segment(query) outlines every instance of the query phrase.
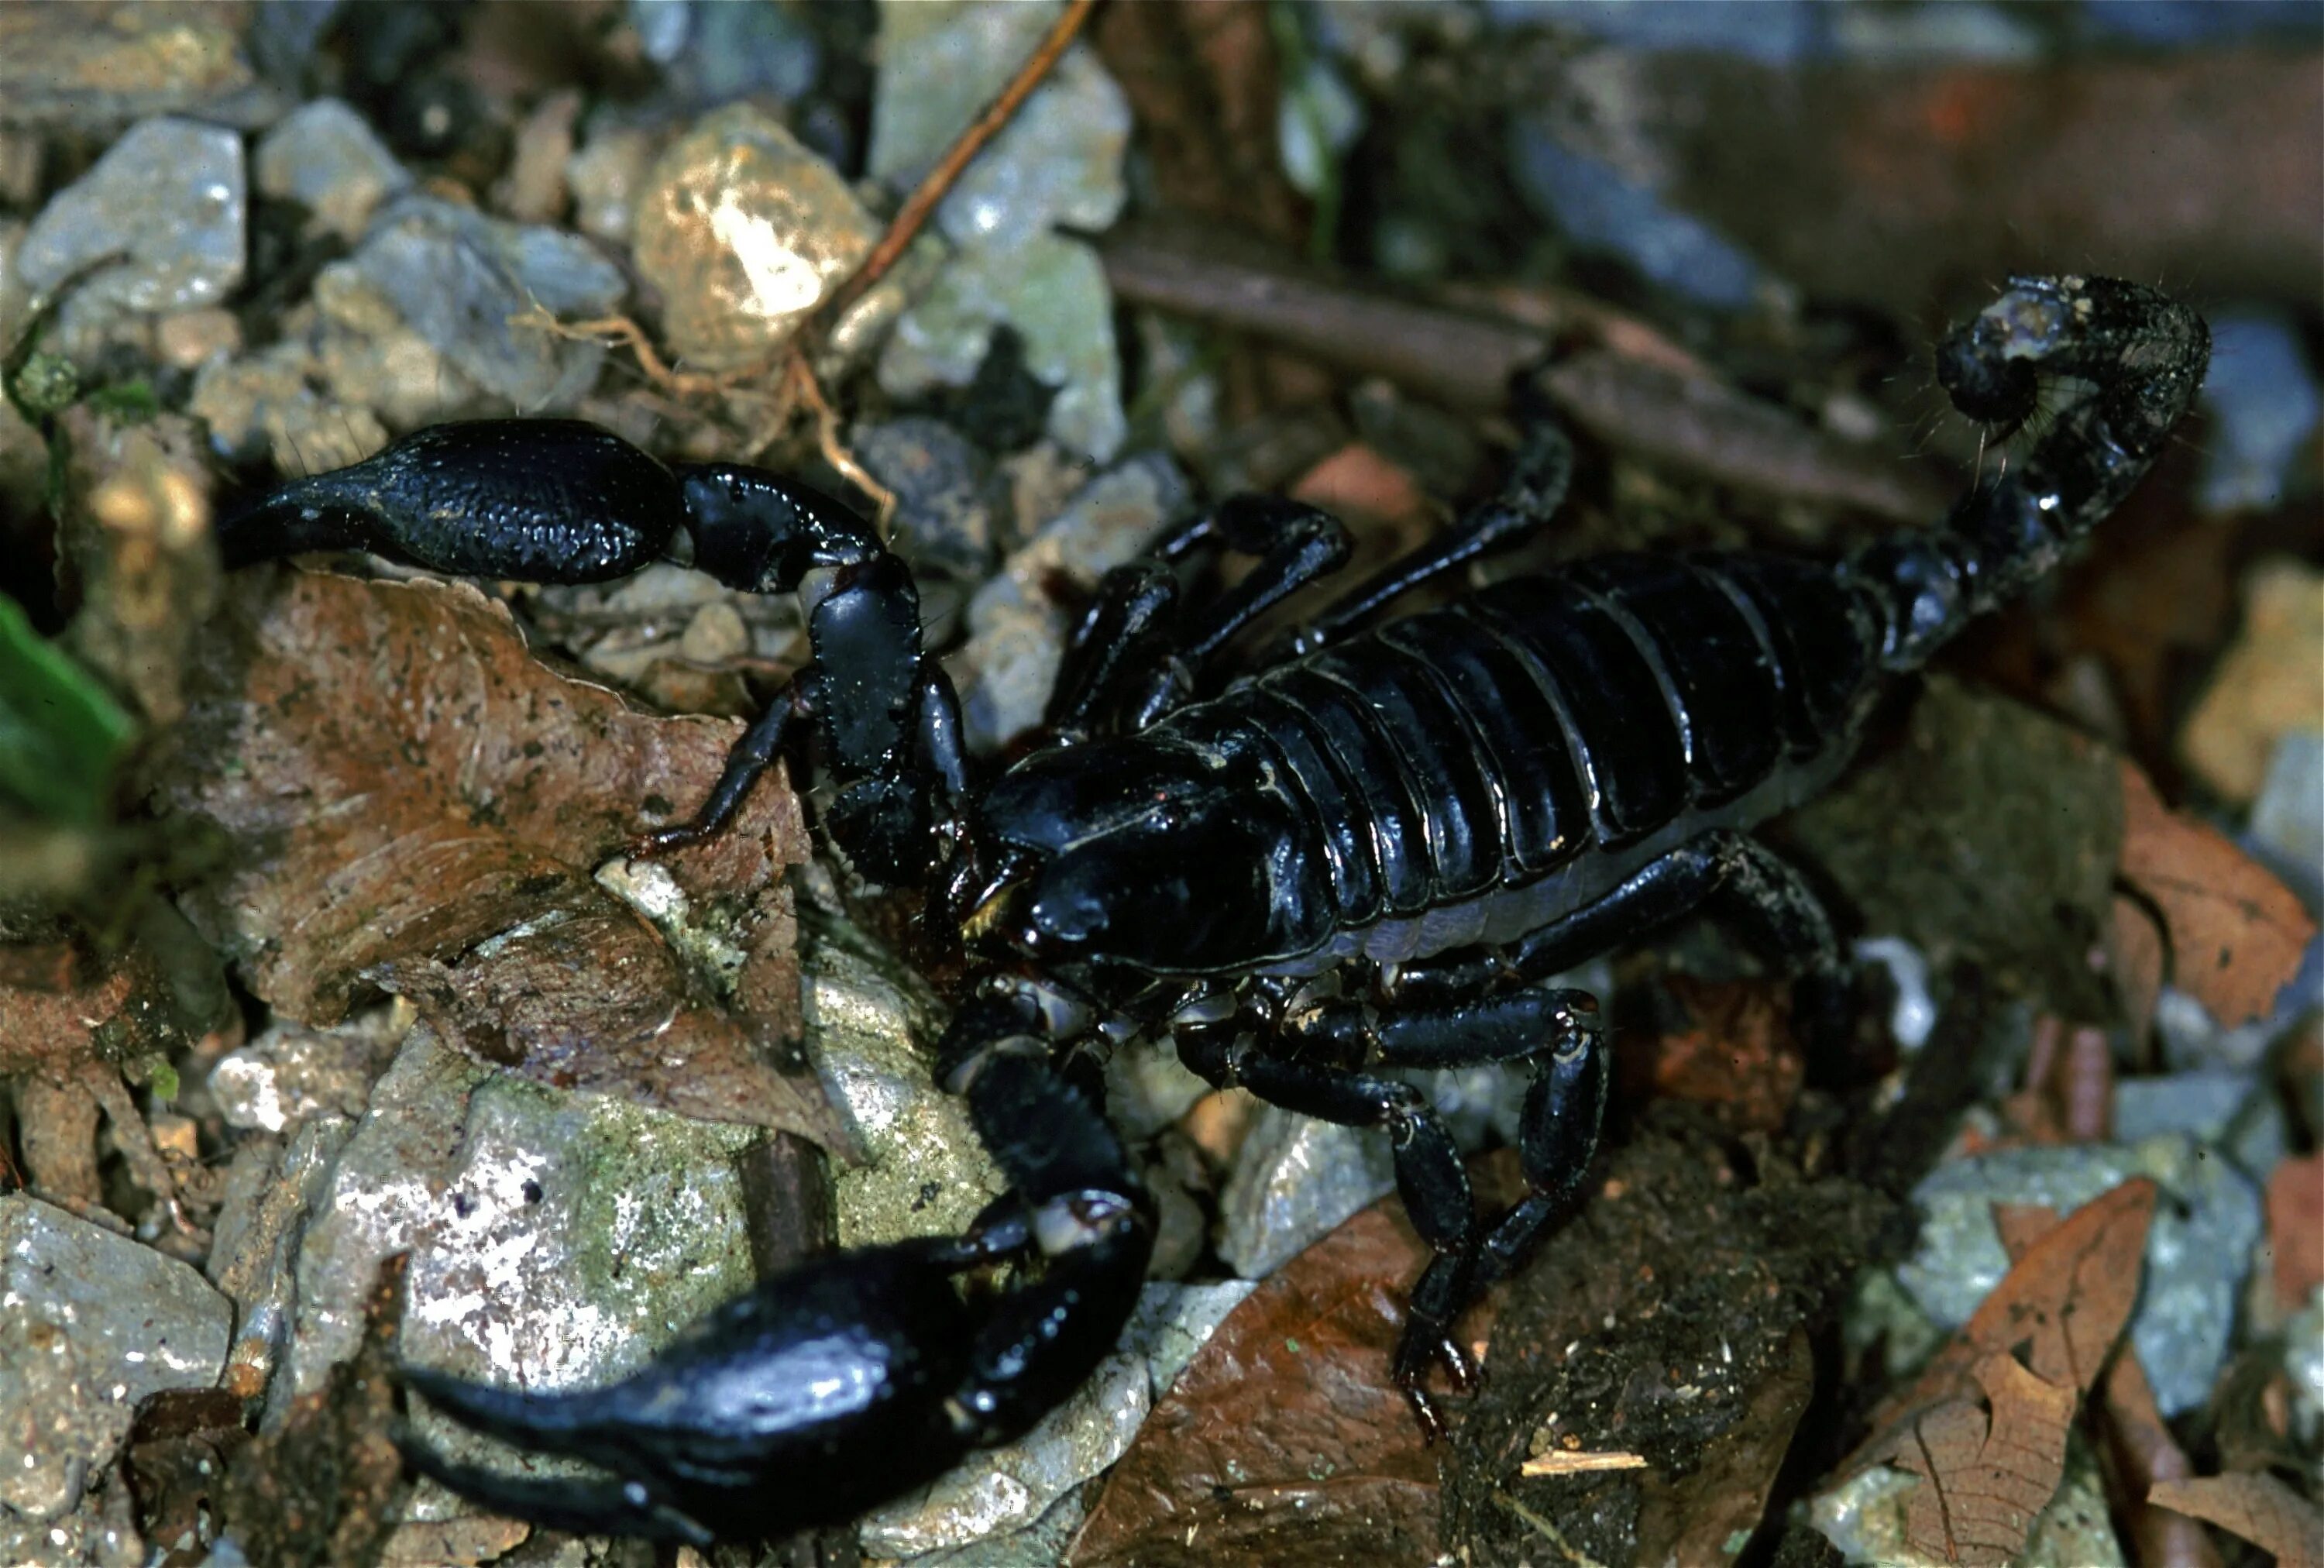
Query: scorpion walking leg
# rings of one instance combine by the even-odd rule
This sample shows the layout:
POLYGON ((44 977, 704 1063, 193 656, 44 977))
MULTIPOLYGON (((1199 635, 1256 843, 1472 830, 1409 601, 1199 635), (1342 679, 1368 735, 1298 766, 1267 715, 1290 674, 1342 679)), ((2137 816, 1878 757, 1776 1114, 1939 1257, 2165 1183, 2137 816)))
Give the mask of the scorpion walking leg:
POLYGON ((1435 1254, 1413 1291, 1393 1370, 1427 1434, 1441 1436, 1444 1425, 1422 1385, 1430 1366, 1441 1360, 1462 1388, 1472 1379, 1472 1364, 1452 1336, 1452 1324, 1476 1291, 1471 1278, 1481 1237, 1467 1174, 1440 1116, 1421 1089, 1365 1070, 1381 1067, 1436 1067, 1498 1061, 1529 1061, 1536 1077, 1528 1100, 1526 1168, 1542 1190, 1570 1191, 1594 1148, 1606 1078, 1595 999, 1582 992, 1528 987, 1463 1002, 1374 1010, 1351 1001, 1333 1001, 1284 1021, 1270 1039, 1231 1044, 1222 1029, 1181 1034, 1180 1053, 1191 1068, 1216 1084, 1239 1084, 1269 1103, 1340 1124, 1384 1128, 1391 1136, 1398 1185, 1409 1218, 1435 1254))
POLYGON ((1194 670, 1251 621, 1303 586, 1342 567, 1352 548, 1344 523, 1321 509, 1283 498, 1246 493, 1234 496, 1170 530, 1149 551, 1148 558, 1110 571, 1078 629, 1053 695, 1047 720, 1052 729, 1067 737, 1081 736, 1111 717, 1129 730, 1141 729, 1191 696, 1194 670), (1166 565, 1208 546, 1258 558, 1253 568, 1231 587, 1171 625, 1178 589, 1166 565))
POLYGON ((1520 975, 1532 980, 1560 973, 1618 944, 1689 913, 1716 895, 1723 914, 1769 960, 1794 971, 1795 1026, 1812 1050, 1833 1049, 1853 1023, 1851 975, 1822 903, 1794 867, 1757 841, 1732 830, 1718 829, 1653 860, 1603 897, 1520 939, 1506 962, 1520 975))
POLYGON ((1332 604, 1293 640, 1293 652, 1311 652, 1358 631, 1402 594, 1457 567, 1521 539, 1545 526, 1561 506, 1571 479, 1573 455, 1570 440, 1544 410, 1527 423, 1509 477, 1499 496, 1471 510, 1406 557, 1392 562, 1332 604))

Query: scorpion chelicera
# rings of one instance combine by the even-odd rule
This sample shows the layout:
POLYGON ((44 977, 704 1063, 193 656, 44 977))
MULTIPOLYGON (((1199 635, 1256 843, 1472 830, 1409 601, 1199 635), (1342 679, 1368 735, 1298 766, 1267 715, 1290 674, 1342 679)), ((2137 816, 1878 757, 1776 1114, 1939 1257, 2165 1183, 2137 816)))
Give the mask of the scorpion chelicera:
POLYGON ((1433 1436, 1442 1425, 1423 1382, 1434 1364, 1471 1376, 1452 1330, 1464 1305, 1526 1258, 1572 1204, 1597 1142, 1610 1068, 1596 1001, 1550 978, 1712 898, 1795 979, 1795 1025, 1807 1036, 1847 1016, 1848 973, 1831 922, 1800 875, 1747 833, 1819 788, 1847 761, 1883 673, 1914 669, 1964 623, 2040 578, 2127 493, 2190 406, 2208 361, 2209 331, 2195 312, 2143 285, 2071 276, 2023 279, 1941 346, 1937 375, 1966 415, 2012 429, 2035 412, 2044 376, 2081 389, 1999 482, 1971 489, 1939 531, 1886 538, 1836 566, 1754 553, 1609 557, 1486 586, 1436 610, 1385 620, 1397 595, 1544 523, 1565 490, 1571 448, 1545 422, 1527 437, 1505 492, 1310 621, 1285 659, 1214 690, 1204 667, 1255 616, 1345 561, 1350 541, 1335 518, 1295 502, 1242 495, 1197 516, 1102 581, 1065 659, 1043 746, 986 779, 964 754, 954 688, 923 642, 914 579, 863 519, 815 491, 748 466, 664 463, 587 423, 525 419, 429 427, 355 466, 289 482, 219 528, 226 561, 355 548, 446 572, 566 584, 606 579, 669 556, 742 589, 802 594, 812 658, 738 742, 700 814, 641 841, 649 853, 717 833, 774 757, 812 734, 835 795, 822 816, 830 838, 870 880, 927 888, 931 920, 957 934, 973 964, 936 1063, 1010 1185, 964 1237, 914 1239, 809 1260, 713 1313, 626 1382, 586 1391, 515 1391, 408 1368, 409 1384, 467 1427, 612 1471, 604 1480, 505 1478, 409 1444, 416 1466, 495 1508, 572 1528, 706 1541, 843 1521, 1031 1426, 1111 1352, 1141 1287, 1155 1213, 1095 1096, 1088 1047, 1167 1035, 1196 1074, 1305 1114, 1388 1131, 1402 1200, 1434 1257, 1415 1286, 1393 1371, 1433 1436), (1518 1143, 1527 1194, 1488 1222, 1436 1111, 1395 1068, 1519 1063, 1530 1073, 1518 1143), (1173 561, 1220 549, 1257 558, 1240 582, 1207 602, 1183 602, 1173 561), (1007 1289, 964 1294, 958 1276, 1012 1263, 1007 1289))

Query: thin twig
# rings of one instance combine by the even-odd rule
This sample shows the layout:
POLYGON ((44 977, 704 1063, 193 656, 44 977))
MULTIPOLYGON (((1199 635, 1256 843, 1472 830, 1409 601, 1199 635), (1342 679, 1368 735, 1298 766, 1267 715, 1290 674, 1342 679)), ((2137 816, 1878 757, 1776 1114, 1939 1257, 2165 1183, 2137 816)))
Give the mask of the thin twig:
POLYGON ((962 134, 907 198, 883 235, 857 271, 819 305, 815 321, 835 321, 880 281, 895 264, 973 159, 1007 124, 1065 51, 1093 8, 1096 0, 1071 0, 1064 13, 998 97, 962 134))

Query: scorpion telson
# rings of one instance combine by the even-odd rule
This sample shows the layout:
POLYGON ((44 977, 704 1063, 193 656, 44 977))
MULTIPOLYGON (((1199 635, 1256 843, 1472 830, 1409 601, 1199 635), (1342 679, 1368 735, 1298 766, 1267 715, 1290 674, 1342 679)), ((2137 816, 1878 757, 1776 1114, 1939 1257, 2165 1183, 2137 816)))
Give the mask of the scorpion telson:
POLYGON ((936 1063, 1010 1185, 966 1235, 838 1252, 779 1275, 704 1320, 633 1379, 593 1391, 516 1392, 410 1369, 410 1385, 466 1426, 610 1471, 603 1481, 509 1479, 410 1447, 415 1465, 493 1508, 572 1528, 708 1541, 844 1520, 1031 1426, 1110 1352, 1137 1298, 1153 1239, 1153 1209, 1074 1057, 1091 1041, 1167 1035, 1197 1074, 1304 1113, 1389 1132, 1402 1199, 1434 1257, 1416 1285, 1393 1371, 1432 1434, 1442 1427, 1423 1381, 1434 1362, 1469 1377, 1452 1327, 1466 1304, 1523 1260, 1572 1205, 1595 1148, 1609 1071, 1596 1001, 1548 977, 1711 899, 1790 971, 1803 1033, 1845 1019, 1847 974, 1830 920, 1796 872, 1746 835, 1821 785, 1846 761, 1883 673, 1914 669, 1964 623, 2037 579, 2125 497, 2190 406, 2209 357, 2203 321, 2155 291, 2119 281, 2024 278, 1940 347, 1939 378, 1969 416, 2013 427, 2033 413, 2043 378, 2069 377, 2083 390, 1997 483, 1972 489, 1940 530, 1887 539, 1836 566, 1757 554, 1608 558, 1489 586, 1422 614, 1383 620, 1397 595, 1545 522, 1563 494, 1570 451, 1546 425, 1530 433, 1504 493, 1308 622, 1291 656, 1219 690, 1206 666, 1261 611, 1343 564, 1349 541, 1334 518, 1288 501, 1237 497, 1170 531, 1148 561, 1109 575, 1074 639, 1049 711, 1050 744, 982 781, 964 757, 954 689, 922 642, 912 577, 853 512, 803 486, 743 466, 663 465, 601 429, 527 419, 425 429, 360 466, 287 484, 219 530, 228 562, 352 547, 443 571, 555 582, 600 581, 669 555, 743 589, 807 594, 811 659, 742 740, 697 817, 649 836, 665 848, 717 831, 777 753, 812 734, 831 786, 827 835, 865 876, 928 888, 931 917, 960 935, 973 964, 936 1063), (1494 1061, 1530 1073, 1518 1142, 1527 1195, 1486 1220, 1434 1108, 1391 1070, 1494 1061), (1221 549, 1258 558, 1232 590, 1182 604, 1172 560, 1221 549), (1001 1262, 1016 1266, 1008 1289, 964 1296, 955 1277, 1001 1262))

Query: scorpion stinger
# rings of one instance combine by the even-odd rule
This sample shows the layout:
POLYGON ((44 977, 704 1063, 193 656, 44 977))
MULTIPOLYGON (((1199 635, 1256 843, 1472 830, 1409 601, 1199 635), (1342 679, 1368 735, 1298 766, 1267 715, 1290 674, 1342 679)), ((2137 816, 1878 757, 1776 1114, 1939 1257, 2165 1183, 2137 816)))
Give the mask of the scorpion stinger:
POLYGON ((1111 1350, 1138 1297, 1155 1216, 1083 1070, 1089 1040, 1170 1039, 1195 1072, 1304 1113, 1388 1133, 1403 1202, 1433 1256, 1415 1287, 1392 1372, 1432 1435, 1443 1425, 1424 1384, 1435 1366, 1468 1377, 1456 1321, 1483 1287, 1522 1264, 1585 1188, 1612 1069, 1597 1000, 1555 982, 1582 961, 1708 905, 1795 981, 1793 1023, 1812 1047, 1847 1037, 1852 982, 1835 927, 1804 877, 1751 835, 1846 766, 1886 672, 1914 669, 1966 622, 2035 581, 2124 498, 2192 404, 2209 352, 2201 318, 2153 290, 2105 279, 2025 278, 1941 346, 1939 377, 1972 418, 2015 426, 2059 375, 2086 387, 2005 478, 1970 491, 1941 530, 1886 540, 1836 565, 1750 552, 1610 556, 1503 581, 1393 619, 1397 595, 1545 522, 1565 487, 1572 454, 1553 428, 1530 432, 1502 494, 1328 608, 1277 657, 1222 687, 1210 667, 1253 617, 1345 560, 1345 530, 1312 506, 1240 496, 1184 525, 1104 583, 1064 663, 1047 742, 986 779, 971 778, 951 687, 922 646, 911 576, 859 518, 808 489, 740 466, 665 466, 607 432, 564 420, 423 429, 355 468, 291 482, 219 530, 228 560, 354 545, 448 570, 564 582, 597 580, 671 554, 751 590, 803 593, 814 658, 738 744, 702 814, 659 844, 715 833, 772 757, 811 727, 840 791, 825 817, 833 839, 867 875, 928 886, 931 922, 957 934, 971 964, 936 1065, 1010 1185, 966 1235, 844 1251, 781 1274, 705 1320, 628 1381, 592 1391, 512 1392, 412 1370, 412 1386, 466 1426, 604 1467, 606 1481, 513 1481, 415 1448, 414 1463, 489 1504, 547 1521, 682 1538, 769 1534, 849 1517, 1030 1425, 1111 1350), (1478 1214, 1456 1147, 1409 1069, 1506 1062, 1528 1076, 1517 1140, 1526 1194, 1498 1215, 1478 1214), (1222 549, 1259 558, 1237 588, 1200 604, 1179 589, 1184 557, 1222 549), (957 1276, 1007 1266, 1005 1288, 963 1293, 957 1276))

